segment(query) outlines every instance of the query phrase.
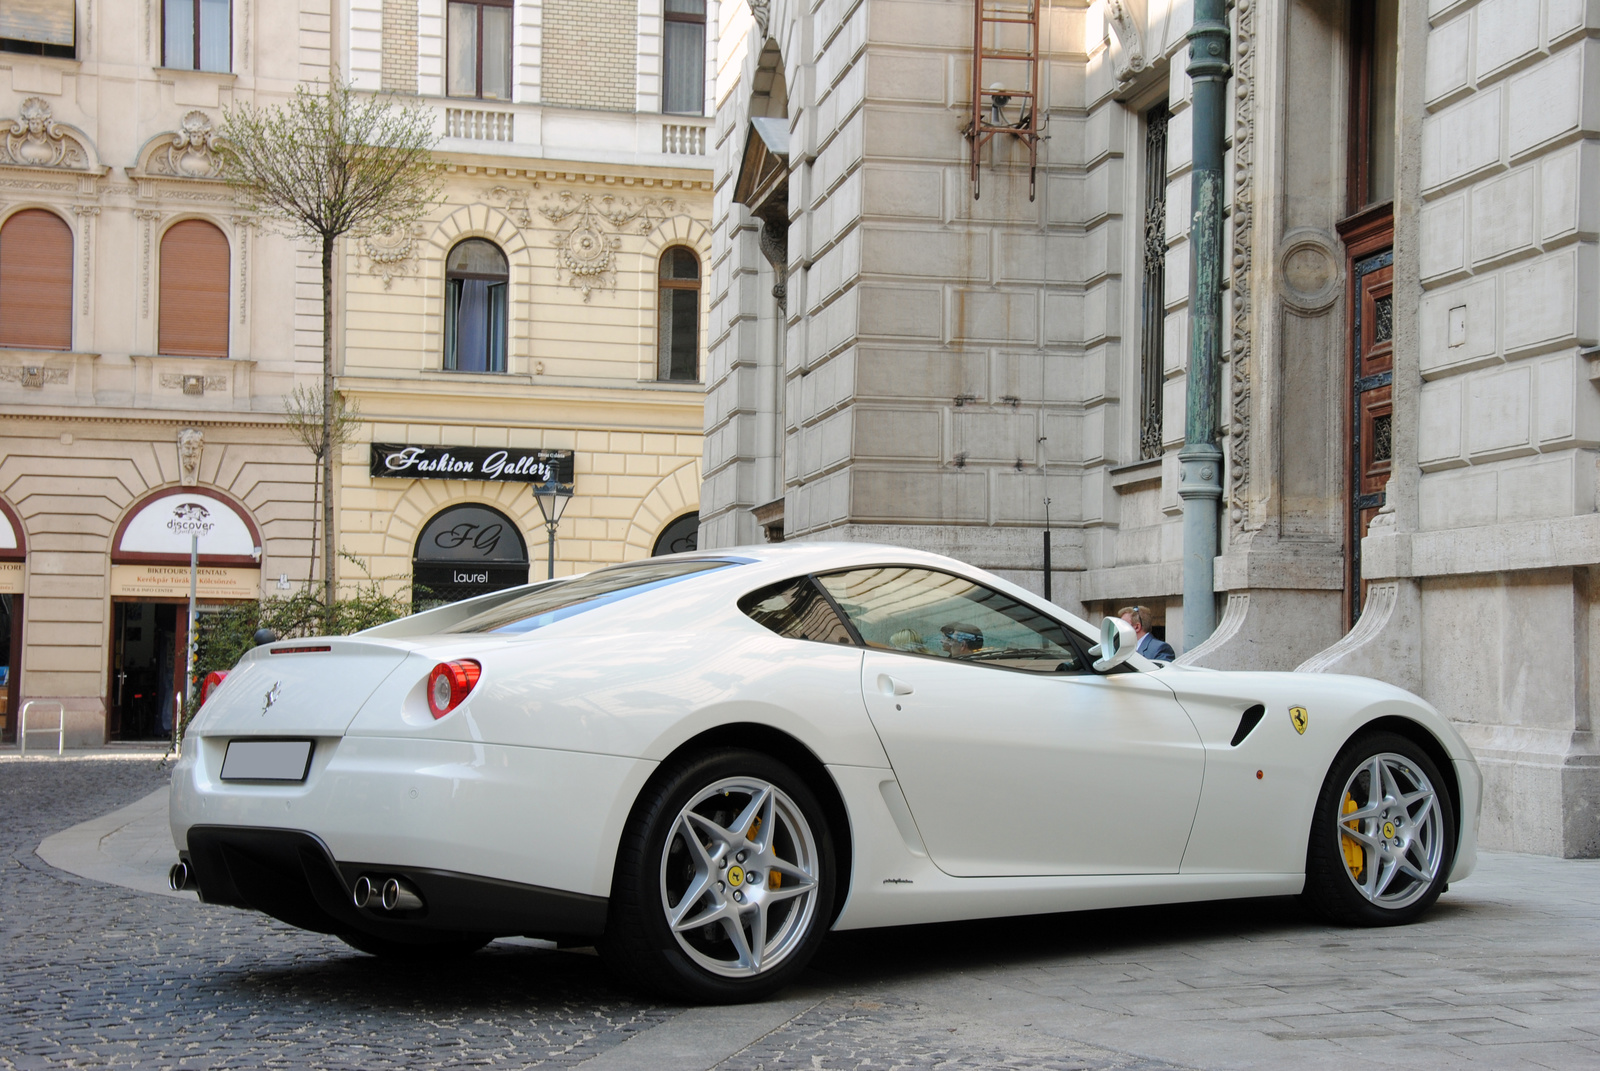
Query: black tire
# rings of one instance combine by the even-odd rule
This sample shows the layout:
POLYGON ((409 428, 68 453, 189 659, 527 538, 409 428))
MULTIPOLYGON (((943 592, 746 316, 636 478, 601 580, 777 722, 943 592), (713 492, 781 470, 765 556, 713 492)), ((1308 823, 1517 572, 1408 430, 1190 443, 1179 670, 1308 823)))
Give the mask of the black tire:
POLYGON ((489 936, 469 934, 459 935, 445 935, 418 942, 401 942, 362 933, 347 933, 338 935, 343 942, 359 951, 376 957, 399 962, 433 962, 463 958, 480 950, 493 939, 489 936))
POLYGON ((1332 764, 1316 803, 1308 845, 1304 899, 1315 912, 1327 920, 1342 925, 1383 926, 1410 923, 1434 903, 1446 885, 1453 863, 1459 830, 1448 786, 1433 760, 1412 740, 1391 732, 1369 732, 1351 739, 1332 764), (1395 806, 1395 788, 1406 798, 1426 788, 1431 790, 1431 802, 1420 799, 1404 807, 1395 806), (1369 789, 1376 770, 1380 785, 1376 795, 1369 789))
POLYGON ((628 987, 695 1003, 738 1003, 762 999, 794 981, 807 966, 830 925, 835 892, 834 848, 824 811, 805 782, 784 764, 761 752, 725 749, 675 760, 657 772, 636 802, 618 849, 606 930, 598 949, 617 980, 628 987), (760 821, 737 831, 735 845, 746 844, 749 860, 711 833, 700 837, 700 855, 683 840, 691 802, 698 817, 713 823, 723 808, 735 816, 755 804, 758 792, 737 787, 743 781, 775 787, 773 819, 767 832, 759 832, 760 821), (716 921, 674 933, 667 914, 677 909, 692 919, 723 910, 716 921), (779 894, 790 859, 806 858, 812 880, 791 876, 789 887, 779 894), (751 879, 739 863, 759 864, 761 859, 779 860, 751 879), (756 913, 766 938, 758 950, 754 939, 756 913), (732 926, 737 927, 745 948, 735 945, 732 926), (691 892, 705 874, 704 892, 691 892), (767 962, 741 966, 766 954, 767 962), (765 838, 769 854, 755 848, 765 838))

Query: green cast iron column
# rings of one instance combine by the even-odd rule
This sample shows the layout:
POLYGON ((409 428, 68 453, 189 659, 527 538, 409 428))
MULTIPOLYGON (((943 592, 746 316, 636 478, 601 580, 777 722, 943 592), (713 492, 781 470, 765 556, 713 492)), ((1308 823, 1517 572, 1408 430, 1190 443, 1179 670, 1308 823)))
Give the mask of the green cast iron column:
POLYGON ((1192 183, 1190 328, 1185 444, 1179 455, 1181 475, 1178 493, 1183 503, 1183 650, 1193 650, 1215 629, 1214 560, 1218 552, 1218 523, 1222 486, 1222 453, 1219 446, 1220 355, 1222 320, 1224 162, 1229 46, 1226 0, 1194 0, 1194 22, 1187 35, 1191 47, 1187 71, 1192 81, 1192 183))

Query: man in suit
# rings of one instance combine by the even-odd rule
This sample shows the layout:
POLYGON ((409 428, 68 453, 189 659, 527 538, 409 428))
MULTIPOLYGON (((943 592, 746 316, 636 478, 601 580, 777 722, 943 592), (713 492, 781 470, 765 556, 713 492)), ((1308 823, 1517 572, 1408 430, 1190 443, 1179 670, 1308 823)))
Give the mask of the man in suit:
POLYGON ((1152 622, 1152 614, 1148 608, 1141 606, 1129 606, 1119 611, 1118 616, 1130 624, 1138 638, 1137 653, 1154 661, 1170 662, 1175 659, 1175 652, 1171 645, 1149 632, 1149 627, 1152 622))

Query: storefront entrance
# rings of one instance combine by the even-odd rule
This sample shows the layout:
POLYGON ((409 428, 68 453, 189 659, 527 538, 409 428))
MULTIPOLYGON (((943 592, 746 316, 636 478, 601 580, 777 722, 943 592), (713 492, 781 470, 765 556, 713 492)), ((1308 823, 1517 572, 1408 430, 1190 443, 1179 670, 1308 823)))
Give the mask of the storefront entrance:
POLYGON ((23 648, 24 590, 26 551, 22 526, 14 511, 4 502, 0 500, 0 742, 15 743, 21 696, 21 657, 23 648))
POLYGON ((444 509, 427 523, 417 541, 413 563, 414 605, 419 610, 529 583, 528 546, 514 521, 496 509, 475 505, 459 505, 444 509))
POLYGON ((170 737, 175 713, 182 694, 187 617, 186 607, 174 602, 120 601, 113 604, 113 618, 109 731, 111 739, 132 740, 170 737))

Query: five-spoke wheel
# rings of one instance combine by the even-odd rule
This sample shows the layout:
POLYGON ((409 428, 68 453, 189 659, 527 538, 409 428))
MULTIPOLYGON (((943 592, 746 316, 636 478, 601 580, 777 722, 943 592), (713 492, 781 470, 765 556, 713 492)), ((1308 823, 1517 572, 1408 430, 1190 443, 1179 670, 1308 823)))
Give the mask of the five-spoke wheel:
POLYGON ((1452 801, 1434 764, 1415 743, 1396 734, 1379 732, 1362 735, 1348 745, 1333 764, 1318 800, 1308 850, 1306 895, 1319 911, 1336 922, 1381 925, 1410 921, 1433 903, 1445 884, 1453 858, 1456 826, 1452 801))
POLYGON ((832 846, 823 812, 804 781, 775 759, 753 752, 728 750, 677 762, 660 772, 636 806, 619 855, 603 952, 625 979, 675 996, 714 1001, 753 1000, 784 985, 804 968, 827 926, 831 913, 834 881, 832 846))

